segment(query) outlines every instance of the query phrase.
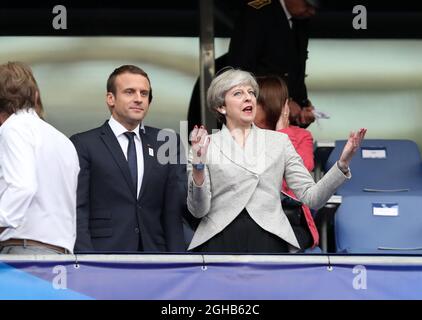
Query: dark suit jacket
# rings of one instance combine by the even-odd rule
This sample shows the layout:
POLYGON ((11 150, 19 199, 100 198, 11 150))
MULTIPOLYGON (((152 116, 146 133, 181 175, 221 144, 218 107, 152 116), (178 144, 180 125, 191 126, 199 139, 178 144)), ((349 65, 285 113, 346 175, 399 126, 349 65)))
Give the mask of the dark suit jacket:
MULTIPOLYGON (((77 235, 75 250, 79 252, 94 251, 138 251, 141 238, 143 251, 162 252, 168 251, 177 252, 185 251, 182 223, 182 215, 185 211, 186 205, 186 187, 187 182, 185 162, 177 164, 160 164, 157 159, 158 148, 165 142, 157 139, 158 129, 145 126, 145 134, 141 129, 144 163, 144 174, 141 188, 138 199, 126 159, 117 139, 106 120, 104 125, 98 128, 72 136, 71 140, 77 149, 81 168, 79 176, 77 196, 77 235), (149 148, 154 149, 154 156, 150 155, 149 148)), ((171 153, 170 157, 185 157, 183 152, 178 148, 171 153)), ((178 143, 180 138, 177 134, 178 143)))
POLYGON ((290 28, 287 18, 279 1, 275 0, 260 9, 256 9, 244 3, 236 20, 229 47, 227 64, 231 66, 252 72, 255 76, 272 75, 277 75, 283 78, 287 82, 290 96, 301 106, 307 105, 307 92, 305 84, 305 71, 307 56, 308 36, 308 20, 293 20, 293 29, 290 28))

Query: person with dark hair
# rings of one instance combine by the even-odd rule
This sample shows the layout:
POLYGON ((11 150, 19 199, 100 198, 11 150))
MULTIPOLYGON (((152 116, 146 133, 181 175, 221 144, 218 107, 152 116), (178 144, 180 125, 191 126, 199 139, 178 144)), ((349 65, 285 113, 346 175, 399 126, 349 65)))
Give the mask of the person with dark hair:
POLYGON ((223 125, 220 131, 210 135, 203 126, 195 126, 190 137, 192 145, 188 165, 188 207, 193 216, 201 220, 188 249, 201 252, 269 253, 286 252, 296 252, 302 248, 282 208, 280 198, 280 189, 284 178, 300 200, 312 207, 321 207, 342 183, 351 177, 348 166, 366 133, 366 128, 351 134, 337 163, 316 184, 295 150, 287 135, 270 130, 260 129, 253 124, 256 113, 256 98, 259 94, 259 88, 254 77, 249 72, 231 69, 220 74, 211 82, 207 95, 208 106, 223 125))
POLYGON ((11 62, 0 65, 0 206, 0 254, 64 254, 73 252, 76 234, 76 192, 79 169, 78 157, 75 148, 67 137, 39 117, 42 107, 38 86, 29 66, 19 62, 11 62))
POLYGON ((289 97, 287 86, 285 82, 279 76, 261 76, 256 78, 256 80, 260 89, 260 93, 257 99, 257 110, 254 123, 259 127, 263 129, 276 130, 276 127, 282 125, 277 122, 279 122, 283 105, 288 101, 289 97))
MULTIPOLYGON (((287 134, 296 151, 301 158, 306 169, 310 172, 314 169, 313 138, 311 133, 306 129, 297 126, 297 120, 298 114, 294 115, 290 113, 290 105, 295 103, 289 96, 286 83, 280 78, 276 76, 256 77, 260 89, 260 93, 257 102, 257 114, 255 119, 255 123, 258 127, 277 131, 282 133, 287 134)), ((288 216, 300 245, 304 249, 317 246, 319 241, 319 235, 309 207, 297 201, 289 201, 289 197, 297 200, 293 191, 289 189, 285 180, 283 180, 282 190, 287 197, 283 200, 283 209, 288 216)))
POLYGON ((264 129, 275 130, 287 134, 304 162, 305 167, 310 171, 314 169, 313 146, 313 138, 310 130, 298 127, 298 119, 300 115, 291 111, 297 109, 291 106, 295 106, 296 102, 290 99, 288 89, 286 84, 282 79, 277 76, 265 76, 256 78, 261 93, 257 99, 257 113, 254 123, 259 127, 264 129))
POLYGON ((294 112, 300 113, 298 126, 306 127, 315 120, 313 112, 314 108, 308 97, 305 81, 306 63, 308 56, 309 22, 310 18, 315 15, 317 2, 308 0, 284 0, 262 1, 257 0, 253 1, 243 1, 233 31, 230 42, 227 60, 227 65, 251 72, 256 76, 277 75, 286 81, 291 98, 296 102, 299 109, 294 112))
POLYGON ((77 235, 75 252, 133 252, 137 251, 154 252, 180 252, 186 249, 183 237, 182 216, 186 206, 186 166, 181 164, 183 160, 183 152, 180 148, 180 139, 178 134, 143 125, 153 97, 150 80, 146 72, 137 66, 123 65, 112 72, 107 81, 106 102, 112 116, 101 127, 70 137, 78 152, 81 169, 78 186, 77 201, 77 235), (160 152, 167 147, 166 152, 160 152))

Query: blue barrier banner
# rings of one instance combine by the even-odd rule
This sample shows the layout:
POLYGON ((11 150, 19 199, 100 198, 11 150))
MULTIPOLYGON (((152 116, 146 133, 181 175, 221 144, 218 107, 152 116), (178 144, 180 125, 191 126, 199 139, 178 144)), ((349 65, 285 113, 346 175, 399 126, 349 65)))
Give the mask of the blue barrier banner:
POLYGON ((192 256, 185 260, 183 255, 169 260, 165 255, 155 256, 151 255, 137 258, 130 258, 118 256, 98 256, 77 260, 70 258, 53 261, 39 259, 27 260, 0 259, 0 299, 130 299, 153 300, 259 300, 320 299, 422 299, 422 265, 420 258, 412 258, 408 261, 404 258, 397 258, 400 263, 391 263, 391 257, 377 263, 377 258, 362 259, 349 259, 345 262, 336 262, 334 258, 316 257, 289 258, 287 262, 281 257, 270 258, 266 260, 233 256, 221 256, 217 259, 210 256, 192 256))

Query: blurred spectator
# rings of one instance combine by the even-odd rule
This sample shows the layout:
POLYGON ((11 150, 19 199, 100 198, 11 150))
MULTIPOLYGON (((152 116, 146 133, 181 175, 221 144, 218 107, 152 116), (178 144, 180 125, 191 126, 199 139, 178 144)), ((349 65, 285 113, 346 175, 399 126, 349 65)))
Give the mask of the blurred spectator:
MULTIPOLYGON (((305 167, 308 171, 312 171, 314 167, 313 146, 313 139, 311 133, 307 130, 297 126, 297 121, 299 116, 298 109, 296 102, 288 98, 288 90, 284 81, 276 76, 267 76, 265 77, 257 77, 260 93, 257 100, 257 114, 255 120, 255 124, 262 128, 279 131, 288 135, 296 151, 302 159, 305 167), (290 107, 294 112, 289 111, 290 107)), ((287 214, 291 213, 298 219, 291 224, 302 248, 306 248, 317 245, 319 238, 317 229, 308 206, 302 205, 291 208, 289 213, 284 205, 283 208, 287 214), (301 226, 300 219, 304 215, 310 233, 301 226)), ((295 194, 288 187, 284 179, 282 188, 283 192, 295 199, 297 198, 295 194)))
POLYGON ((288 85, 290 96, 301 108, 301 115, 298 119, 298 125, 306 127, 315 120, 313 112, 314 108, 308 99, 305 77, 306 61, 308 57, 309 19, 315 15, 315 1, 305 0, 276 0, 272 1, 254 1, 244 2, 241 6, 240 12, 234 28, 230 43, 227 61, 228 65, 252 72, 255 76, 259 76, 276 74, 285 80, 288 85))
POLYGON ((79 164, 76 150, 68 138, 46 122, 41 120, 42 108, 39 89, 31 70, 28 66, 18 62, 10 62, 0 66, 0 152, 1 156, 0 167, 0 254, 61 254, 73 252, 76 235, 76 193, 79 164))

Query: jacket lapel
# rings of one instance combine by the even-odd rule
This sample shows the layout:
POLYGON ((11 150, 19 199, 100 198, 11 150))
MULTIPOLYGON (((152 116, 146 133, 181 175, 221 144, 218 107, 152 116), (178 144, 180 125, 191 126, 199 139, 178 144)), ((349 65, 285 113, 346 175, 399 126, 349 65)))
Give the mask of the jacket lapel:
POLYGON ((265 137, 263 133, 253 125, 251 131, 245 143, 244 148, 237 144, 231 135, 227 127, 223 126, 220 132, 213 136, 213 142, 225 157, 235 164, 255 174, 263 171, 262 167, 265 163, 261 158, 265 157, 265 137))
POLYGON ((248 166, 249 170, 255 173, 261 173, 265 170, 266 164, 266 131, 259 128, 252 124, 252 128, 250 133, 245 143, 244 150, 244 156, 247 167, 248 166))
POLYGON ((107 120, 102 127, 101 138, 111 154, 116 163, 122 172, 123 176, 127 183, 134 196, 136 197, 136 191, 132 181, 127 161, 122 150, 120 145, 116 137, 108 124, 107 120))
POLYGON ((143 153, 144 163, 144 170, 141 187, 138 198, 139 199, 141 198, 146 188, 153 164, 154 164, 157 151, 154 144, 154 140, 151 134, 151 130, 147 130, 145 127, 145 134, 140 127, 140 135, 142 142, 143 153))

